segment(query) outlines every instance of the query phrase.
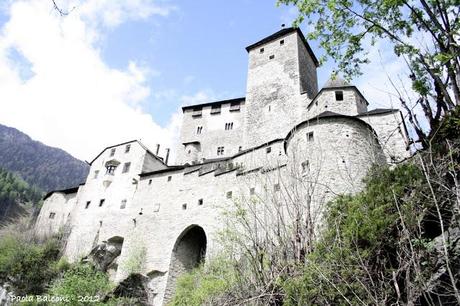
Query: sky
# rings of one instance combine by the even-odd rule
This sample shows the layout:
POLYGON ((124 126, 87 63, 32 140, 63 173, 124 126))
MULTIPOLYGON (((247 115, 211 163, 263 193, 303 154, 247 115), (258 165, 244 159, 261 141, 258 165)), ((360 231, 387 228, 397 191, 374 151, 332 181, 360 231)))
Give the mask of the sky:
MULTIPOLYGON (((54 9, 51 0, 1 0, 0 5, 0 123, 18 129, 44 144, 61 148, 81 160, 90 160, 107 146, 138 138, 149 147, 154 148, 157 143, 161 144, 160 156, 168 146, 174 154, 181 120, 181 106, 245 96, 248 59, 245 47, 279 30, 282 24, 291 25, 297 14, 294 8, 276 6, 276 0, 234 0, 230 1, 202 0, 55 0, 61 9, 69 14, 62 16, 54 9)), ((372 63, 363 69, 364 75, 352 81, 370 102, 370 108, 383 107, 398 107, 387 80, 387 74, 394 76, 403 74, 403 65, 392 57, 389 46, 377 45, 368 52, 372 63)), ((328 62, 318 70, 319 86, 324 85, 334 67, 334 62, 328 62)), ((316 41, 310 43, 317 57, 323 53, 316 41)), ((302 31, 307 32, 309 27, 302 25, 302 31)))

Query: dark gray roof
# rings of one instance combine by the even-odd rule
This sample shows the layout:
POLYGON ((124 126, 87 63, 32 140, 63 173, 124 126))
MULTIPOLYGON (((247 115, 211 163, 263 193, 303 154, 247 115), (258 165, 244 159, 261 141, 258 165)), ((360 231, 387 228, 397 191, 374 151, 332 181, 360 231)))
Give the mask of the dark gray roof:
POLYGON ((327 81, 323 87, 324 88, 334 88, 347 87, 351 85, 352 84, 350 84, 340 77, 338 76, 333 77, 331 76, 328 81, 327 81))
POLYGON ((307 50, 316 66, 317 68, 319 65, 319 63, 316 57, 304 36, 300 29, 298 28, 288 27, 290 28, 284 28, 277 32, 273 34, 262 39, 255 43, 250 45, 251 46, 246 47, 246 49, 249 53, 250 50, 274 40, 287 35, 293 32, 297 32, 307 50))
POLYGON ((58 190, 51 191, 49 192, 44 196, 43 200, 45 200, 51 196, 52 194, 57 193, 70 194, 77 193, 80 185, 84 185, 85 184, 80 184, 79 186, 66 189, 58 190))
POLYGON ((400 110, 396 109, 390 109, 378 108, 362 113, 358 114, 357 116, 373 115, 382 114, 390 113, 394 112, 398 112, 400 110))
POLYGON ((183 111, 190 109, 201 108, 207 106, 212 106, 222 104, 234 103, 241 102, 245 101, 245 97, 239 97, 241 98, 236 98, 224 100, 217 101, 204 103, 200 104, 184 106, 182 108, 183 111))

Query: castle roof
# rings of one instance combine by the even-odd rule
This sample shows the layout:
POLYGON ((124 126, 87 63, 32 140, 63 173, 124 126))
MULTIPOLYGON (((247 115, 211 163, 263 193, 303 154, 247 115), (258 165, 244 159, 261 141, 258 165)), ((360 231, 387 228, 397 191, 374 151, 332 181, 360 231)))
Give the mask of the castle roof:
POLYGON ((332 75, 323 87, 324 88, 334 88, 347 87, 352 86, 352 85, 345 81, 345 80, 338 76, 333 77, 332 75))
POLYGON ((218 101, 210 102, 199 104, 184 106, 182 108, 183 111, 190 109, 201 108, 207 106, 212 106, 224 104, 233 103, 243 102, 245 101, 245 97, 241 97, 239 98, 235 98, 231 99, 223 100, 218 101))
MULTIPOLYGON (((48 192, 44 197, 43 200, 45 200, 51 196, 51 195, 55 193, 72 194, 78 192, 79 186, 75 187, 74 187, 66 189, 56 190, 48 192)), ((85 185, 83 184, 82 184, 80 185, 85 185)))
POLYGON ((279 31, 264 38, 255 43, 250 45, 246 48, 247 52, 251 51, 250 50, 270 42, 279 38, 285 36, 294 32, 297 32, 300 38, 311 57, 316 67, 318 67, 319 63, 316 57, 308 43, 303 34, 299 28, 290 27, 288 28, 284 28, 279 31))
POLYGON ((379 108, 358 114, 357 116, 374 115, 384 114, 394 112, 399 112, 399 110, 397 109, 390 109, 379 108))

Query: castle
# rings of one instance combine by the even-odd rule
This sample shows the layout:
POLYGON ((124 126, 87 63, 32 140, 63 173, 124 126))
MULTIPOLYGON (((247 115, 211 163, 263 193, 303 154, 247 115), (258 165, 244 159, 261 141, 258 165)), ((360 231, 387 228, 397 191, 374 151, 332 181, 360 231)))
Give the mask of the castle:
POLYGON ((177 153, 176 165, 168 165, 167 157, 158 157, 158 146, 155 153, 136 140, 105 148, 90 163, 90 172, 85 182, 77 187, 48 193, 36 223, 36 232, 42 235, 49 235, 66 229, 68 236, 64 254, 72 261, 89 254, 93 247, 105 243, 119 248, 122 253, 106 268, 114 281, 122 281, 130 271, 130 257, 142 258, 141 272, 150 278, 151 304, 162 305, 171 297, 178 276, 219 251, 218 233, 225 224, 222 209, 231 209, 233 202, 241 198, 257 195, 263 199, 268 190, 277 194, 290 191, 280 187, 279 181, 297 171, 304 177, 314 176, 318 186, 308 197, 314 203, 329 201, 339 194, 354 194, 363 188, 362 180, 373 164, 398 163, 409 156, 407 131, 400 111, 395 109, 380 109, 368 110, 368 102, 356 87, 338 78, 331 79, 318 90, 317 75, 318 61, 300 30, 293 28, 285 28, 247 47, 249 60, 246 97, 183 107, 183 123, 177 153), (273 183, 270 187, 259 177, 269 177, 273 183))

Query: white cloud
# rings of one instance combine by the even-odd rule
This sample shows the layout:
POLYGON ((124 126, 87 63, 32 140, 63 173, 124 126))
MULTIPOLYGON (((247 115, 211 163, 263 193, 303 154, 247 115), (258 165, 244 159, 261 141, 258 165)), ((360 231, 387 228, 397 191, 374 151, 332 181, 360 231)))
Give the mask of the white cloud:
POLYGON ((61 17, 52 9, 51 0, 26 0, 13 2, 7 7, 9 19, 1 28, 0 39, 0 123, 15 127, 46 144, 62 148, 78 158, 90 160, 105 146, 133 139, 140 139, 153 149, 155 142, 172 148, 173 141, 176 137, 180 120, 179 114, 175 114, 166 129, 155 123, 154 118, 143 110, 142 105, 151 94, 145 82, 148 75, 156 72, 133 61, 129 62, 125 70, 113 69, 107 66, 101 57, 97 42, 103 32, 101 26, 113 27, 127 20, 145 18, 154 15, 168 15, 170 8, 158 6, 156 2, 140 0, 121 1, 105 0, 70 1, 64 9, 75 7, 68 16, 61 17), (23 78, 24 65, 28 66, 31 74, 27 79, 23 78), (12 56, 15 52, 21 56, 12 56))

